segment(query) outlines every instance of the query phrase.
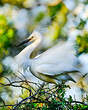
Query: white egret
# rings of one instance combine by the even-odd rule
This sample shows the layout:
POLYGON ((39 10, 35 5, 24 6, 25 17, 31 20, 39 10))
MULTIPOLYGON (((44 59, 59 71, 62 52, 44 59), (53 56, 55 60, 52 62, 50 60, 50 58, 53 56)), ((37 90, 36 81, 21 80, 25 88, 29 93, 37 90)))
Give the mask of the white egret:
MULTIPOLYGON (((80 61, 75 55, 75 50, 73 45, 74 44, 69 41, 61 45, 57 44, 57 45, 49 49, 36 57, 32 58, 31 57, 33 52, 40 47, 42 42, 43 38, 40 34, 39 32, 34 31, 27 39, 18 45, 19 46, 28 42, 31 42, 31 44, 29 45, 21 51, 18 55, 14 57, 14 61, 12 62, 16 62, 12 64, 14 68, 15 64, 16 66, 15 71, 19 71, 19 69, 23 68, 23 70, 27 69, 29 66, 29 76, 27 72, 26 76, 24 72, 24 74, 27 78, 27 79, 33 76, 33 79, 40 79, 47 82, 53 83, 57 83, 62 81, 63 80, 67 81, 68 80, 74 80, 75 82, 79 82, 82 89, 83 84, 82 79, 80 83, 80 77, 81 79, 84 74, 80 73, 82 69, 81 70, 82 66, 81 63, 78 61, 80 61)), ((86 83, 85 82, 86 88, 87 90, 88 88, 88 87, 86 83)))
POLYGON ((34 58, 31 58, 32 53, 41 45, 43 37, 42 39, 42 37, 39 32, 34 31, 27 39, 18 45, 19 46, 20 46, 25 43, 30 42, 32 42, 31 45, 29 45, 18 54, 15 58, 16 61, 19 66, 19 67, 23 67, 25 69, 27 67, 29 67, 30 72, 35 76, 40 79, 47 82, 54 83, 61 82, 63 80, 67 80, 72 79, 70 80, 74 79, 72 80, 77 81, 82 77, 82 74, 77 72, 81 70, 77 67, 79 65, 79 61, 77 57, 75 55, 75 50, 73 46, 73 43, 67 42, 68 43, 63 43, 61 46, 58 44, 55 46, 49 49, 43 53, 38 56, 34 58))

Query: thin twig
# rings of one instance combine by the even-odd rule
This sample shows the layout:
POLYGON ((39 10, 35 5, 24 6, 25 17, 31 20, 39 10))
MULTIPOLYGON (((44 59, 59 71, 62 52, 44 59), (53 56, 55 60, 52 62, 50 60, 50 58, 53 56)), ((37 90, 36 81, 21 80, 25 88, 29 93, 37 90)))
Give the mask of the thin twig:
POLYGON ((43 83, 39 89, 38 89, 36 93, 35 93, 31 96, 27 97, 19 102, 14 108, 14 109, 11 110, 16 110, 16 109, 19 105, 25 101, 27 101, 27 100, 32 98, 33 97, 38 94, 38 93, 44 85, 46 83, 43 83))

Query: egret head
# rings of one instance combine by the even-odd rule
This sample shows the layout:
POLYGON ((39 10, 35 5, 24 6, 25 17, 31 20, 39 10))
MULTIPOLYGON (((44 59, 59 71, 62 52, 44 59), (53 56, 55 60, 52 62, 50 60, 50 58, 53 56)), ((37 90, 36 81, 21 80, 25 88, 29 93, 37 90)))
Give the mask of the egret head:
POLYGON ((28 37, 28 38, 23 41, 18 45, 16 46, 20 46, 24 44, 29 42, 33 42, 37 40, 42 41, 42 36, 39 32, 35 31, 28 37))
POLYGON ((32 42, 36 40, 42 40, 42 35, 37 31, 35 31, 28 37, 29 41, 33 41, 32 42))

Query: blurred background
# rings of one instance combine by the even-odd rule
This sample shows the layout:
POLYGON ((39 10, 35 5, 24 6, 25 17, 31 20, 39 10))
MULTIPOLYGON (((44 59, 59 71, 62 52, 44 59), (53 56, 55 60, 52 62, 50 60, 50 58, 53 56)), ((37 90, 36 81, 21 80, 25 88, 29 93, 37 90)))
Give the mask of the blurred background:
MULTIPOLYGON (((19 42, 28 37, 28 35, 32 33, 35 30, 41 33, 44 38, 44 40, 41 48, 40 53, 46 50, 51 47, 57 43, 61 43, 68 40, 75 41, 75 45, 74 48, 76 49, 77 53, 76 55, 86 54, 86 56, 82 58, 86 59, 84 60, 86 61, 88 50, 88 0, 42 0, 0 0, 0 83, 4 83, 5 82, 5 78, 1 77, 4 76, 4 77, 10 75, 10 70, 7 70, 3 64, 3 60, 8 56, 10 56, 12 57, 18 54, 25 46, 24 46, 17 48, 16 46, 19 42)), ((7 102, 14 102, 14 99, 13 101, 8 98, 11 98, 12 96, 12 92, 10 88, 8 87, 4 87, 0 86, 0 103, 2 103, 4 99, 7 102)))

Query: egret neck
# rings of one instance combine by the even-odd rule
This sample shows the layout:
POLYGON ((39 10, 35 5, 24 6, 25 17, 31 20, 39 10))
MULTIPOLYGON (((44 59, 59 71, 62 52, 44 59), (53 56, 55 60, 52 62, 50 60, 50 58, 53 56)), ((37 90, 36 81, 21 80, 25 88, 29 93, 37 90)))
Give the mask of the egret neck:
POLYGON ((31 56, 31 55, 38 47, 39 49, 40 44, 41 45, 42 40, 41 36, 39 39, 39 37, 36 39, 35 40, 32 44, 29 45, 18 54, 15 58, 19 65, 19 66, 23 66, 23 69, 25 65, 26 67, 26 68, 31 65, 31 59, 32 61, 31 56))

